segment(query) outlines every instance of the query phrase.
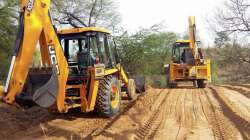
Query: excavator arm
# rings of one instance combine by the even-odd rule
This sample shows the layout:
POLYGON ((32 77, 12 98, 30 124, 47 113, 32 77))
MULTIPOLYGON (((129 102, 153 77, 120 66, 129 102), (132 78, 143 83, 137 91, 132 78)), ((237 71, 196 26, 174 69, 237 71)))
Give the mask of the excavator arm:
MULTIPOLYGON (((15 103, 15 97, 22 92, 29 70, 29 68, 32 63, 32 58, 38 43, 40 47, 42 60, 43 65, 50 66, 52 67, 52 75, 49 81, 43 86, 36 90, 35 94, 33 96, 33 100, 39 105, 46 108, 51 106, 55 104, 57 100, 64 100, 66 94, 64 94, 69 71, 68 68, 67 60, 65 59, 63 50, 60 44, 51 19, 49 11, 50 4, 51 0, 20 0, 20 22, 16 42, 14 53, 12 59, 10 68, 3 95, 4 102, 11 104, 15 103)), ((63 111, 65 107, 63 102, 57 102, 57 107, 59 111, 63 111)))
POLYGON ((196 61, 197 58, 198 60, 197 51, 196 36, 196 27, 195 18, 194 16, 190 16, 189 19, 189 32, 190 46, 191 49, 194 57, 196 61))

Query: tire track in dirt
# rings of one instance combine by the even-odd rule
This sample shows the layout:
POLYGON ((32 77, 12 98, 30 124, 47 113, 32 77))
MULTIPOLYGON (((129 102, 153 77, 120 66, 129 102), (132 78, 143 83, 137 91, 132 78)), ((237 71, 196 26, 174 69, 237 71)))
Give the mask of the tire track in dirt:
MULTIPOLYGON (((139 98, 145 95, 146 94, 143 94, 139 95, 136 99, 129 103, 127 104, 129 105, 125 106, 121 112, 110 120, 110 121, 100 128, 96 130, 94 130, 89 134, 85 137, 82 139, 93 139, 93 138, 101 135, 105 133, 105 130, 109 129, 119 118, 127 112, 135 105, 138 100, 138 98, 139 98)), ((162 89, 159 93, 163 92, 163 91, 162 89)))
POLYGON ((185 94, 182 99, 178 100, 177 99, 177 104, 179 100, 180 101, 180 103, 176 105, 176 109, 175 111, 177 112, 174 112, 178 115, 176 115, 177 117, 177 121, 179 124, 179 128, 175 138, 175 140, 179 139, 177 138, 180 137, 182 130, 184 127, 182 126, 185 126, 186 120, 186 115, 185 117, 186 111, 185 104, 186 94, 187 89, 184 89, 183 93, 181 93, 180 94, 180 90, 179 93, 180 97, 181 95, 182 94, 184 93, 185 94))
MULTIPOLYGON (((92 118, 82 118, 78 119, 79 115, 75 116, 77 120, 64 120, 59 118, 60 123, 53 122, 54 126, 48 126, 46 132, 47 137, 40 137, 43 135, 41 130, 38 131, 29 129, 24 137, 28 139, 52 139, 56 138, 75 139, 93 139, 97 138, 102 139, 134 139, 138 140, 145 139, 177 139, 175 140, 184 139, 203 139, 228 140, 243 139, 250 140, 250 127, 248 118, 242 116, 236 106, 232 106, 228 97, 224 94, 218 94, 219 88, 215 87, 207 89, 184 88, 182 89, 153 89, 149 95, 142 95, 138 99, 124 105, 123 111, 118 115, 110 119, 92 118), (87 132, 84 127, 89 127, 87 132), (99 122, 99 124, 94 124, 94 122, 99 122), (92 123, 88 123, 89 120, 92 123), (133 117, 138 115, 138 117, 133 117)), ((20 137, 24 134, 23 131, 18 133, 20 137)))
POLYGON ((174 109, 175 107, 173 114, 174 116, 173 117, 177 119, 175 120, 179 123, 178 128, 178 129, 175 136, 175 140, 178 138, 181 128, 182 124, 182 118, 181 116, 183 115, 181 115, 183 111, 184 110, 179 110, 181 109, 185 109, 181 107, 180 108, 181 104, 179 103, 181 99, 180 100, 181 95, 180 92, 174 91, 176 92, 172 94, 176 96, 177 96, 176 101, 174 105, 174 109))
MULTIPOLYGON (((102 118, 98 116, 94 113, 81 113, 59 114, 50 114, 46 117, 50 116, 54 116, 50 118, 52 119, 47 119, 47 121, 44 121, 40 122, 40 116, 38 120, 36 120, 37 118, 26 120, 28 121, 24 123, 33 122, 37 122, 38 124, 33 128, 27 127, 30 129, 21 129, 11 133, 14 134, 7 137, 5 138, 9 140, 18 139, 22 139, 26 140, 31 139, 58 139, 58 137, 64 138, 67 139, 85 139, 88 134, 93 133, 99 132, 100 128, 101 128, 105 129, 109 127, 123 114, 130 110, 134 105, 137 101, 138 100, 134 100, 132 101, 125 101, 123 104, 122 110, 120 114, 114 117, 109 119, 105 118, 102 118), (25 132, 25 136, 21 137, 20 136, 24 134, 25 132)), ((143 96, 144 96, 144 94, 140 94, 137 99, 143 96)), ((13 118, 16 117, 17 116, 13 116, 13 118)), ((14 111, 14 114, 19 115, 15 113, 14 111)))
POLYGON ((230 90, 236 91, 250 99, 250 91, 244 90, 244 89, 232 86, 228 86, 224 85, 225 86, 220 86, 230 90))
POLYGON ((185 112, 185 124, 186 128, 189 128, 187 129, 192 130, 196 124, 197 120, 198 121, 195 116, 196 112, 195 105, 196 104, 193 98, 193 94, 192 93, 196 91, 194 89, 190 89, 190 92, 186 92, 185 95, 185 109, 186 107, 185 112))
MULTIPOLYGON (((198 134, 195 136, 192 134, 198 133, 197 129, 199 127, 200 123, 197 117, 195 117, 195 114, 199 113, 197 112, 196 112, 198 108, 196 101, 193 97, 193 93, 195 93, 198 91, 195 89, 191 88, 189 89, 185 89, 184 96, 183 105, 184 111, 182 115, 184 122, 182 122, 181 130, 179 136, 178 135, 177 139, 197 139, 198 134)), ((197 116, 199 116, 198 114, 197 116)))
POLYGON ((192 109, 194 117, 194 118, 197 122, 198 118, 197 120, 198 117, 197 112, 196 113, 197 107, 194 105, 198 102, 195 101, 195 95, 193 94, 195 94, 193 90, 191 91, 192 99, 192 104, 193 102, 192 106, 193 105, 192 109))
POLYGON ((181 94, 180 89, 172 89, 172 91, 173 92, 169 93, 168 98, 166 102, 166 111, 165 111, 163 120, 159 130, 156 134, 154 138, 157 139, 176 139, 180 132, 182 119, 182 110, 183 106, 180 106, 181 101, 183 97, 183 94, 181 94), (172 127, 170 128, 168 127, 172 125, 172 127), (169 134, 170 133, 172 134, 169 134))
POLYGON ((250 85, 239 84, 233 85, 231 83, 231 86, 238 86, 250 89, 250 85))
MULTIPOLYGON (((167 117, 171 117, 170 116, 175 108, 174 108, 176 103, 174 103, 168 102, 167 105, 168 106, 170 107, 167 109, 167 117)), ((172 93, 171 95, 170 93, 169 98, 174 98, 172 93)), ((175 97, 176 97, 176 96, 175 95, 175 97)))
MULTIPOLYGON (((178 106, 177 106, 180 101, 181 94, 178 92, 175 91, 177 90, 172 89, 171 93, 169 93, 168 98, 166 102, 166 108, 163 120, 161 124, 163 126, 158 126, 160 127, 164 127, 164 124, 166 124, 167 118, 175 118, 177 117, 176 121, 180 121, 181 117, 180 118, 180 113, 178 113, 178 106)), ((176 133, 172 135, 176 135, 171 138, 175 139, 178 134, 177 133, 179 133, 180 129, 181 126, 179 124, 178 129, 178 131, 172 133, 176 133)), ((158 131, 157 133, 159 133, 158 131)))
MULTIPOLYGON (((125 113, 120 114, 118 118, 113 121, 112 121, 105 126, 101 128, 98 130, 96 130, 91 133, 86 137, 83 138, 86 139, 128 139, 132 137, 134 138, 136 137, 135 132, 139 129, 142 124, 143 126, 146 119, 147 121, 148 117, 143 115, 144 114, 151 115, 153 111, 155 111, 162 101, 163 97, 166 95, 168 90, 162 89, 151 89, 153 90, 149 90, 149 93, 136 100, 135 105, 124 112, 125 113)), ((157 131, 158 127, 154 127, 153 132, 157 131)), ((152 132, 151 137, 155 134, 153 133, 152 132)))
POLYGON ((210 119, 213 119, 211 115, 209 115, 211 114, 206 111, 208 111, 205 107, 201 98, 201 93, 202 95, 201 90, 202 92, 204 91, 199 89, 198 97, 199 99, 199 103, 201 107, 202 111, 203 114, 207 122, 208 124, 209 122, 212 126, 216 126, 211 128, 213 133, 213 136, 214 140, 218 140, 217 139, 219 136, 219 127, 215 124, 210 123, 213 121, 210 119))
POLYGON ((167 101, 170 105, 167 106, 167 110, 174 107, 171 106, 171 104, 174 106, 175 110, 169 116, 169 111, 166 111, 165 123, 161 125, 161 129, 160 130, 157 134, 155 138, 160 139, 178 140, 187 139, 216 139, 214 136, 213 131, 210 126, 210 122, 208 121, 207 120, 205 115, 202 110, 202 107, 201 102, 199 99, 199 89, 191 88, 180 88, 178 89, 174 89, 171 93, 167 101), (203 138, 204 135, 207 138, 203 138))
MULTIPOLYGON (((188 122, 187 119, 186 104, 188 103, 186 103, 187 97, 187 92, 185 92, 184 100, 184 104, 183 109, 184 107, 184 125, 188 125, 187 122, 188 122)), ((188 92, 188 94, 189 94, 189 93, 188 92)))
MULTIPOLYGON (((229 100, 226 102, 230 103, 230 104, 234 109, 236 111, 244 118, 250 118, 250 98, 247 97, 247 93, 248 94, 250 95, 250 90, 246 88, 238 86, 227 87, 223 86, 220 86, 216 87, 217 92, 221 94, 227 98, 224 99, 229 100)), ((250 122, 250 119, 247 120, 250 122)))
MULTIPOLYGON (((96 138, 103 139, 134 139, 138 140, 145 139, 167 139, 171 140, 176 139, 176 140, 183 139, 203 139, 226 140, 247 139, 249 138, 245 136, 246 130, 243 132, 236 127, 234 122, 232 122, 224 112, 225 111, 222 107, 221 103, 216 96, 215 97, 210 89, 181 88, 177 89, 171 89, 171 92, 167 90, 162 90, 166 92, 159 94, 156 92, 152 95, 155 95, 152 103, 150 103, 150 107, 147 107, 148 112, 140 112, 138 109, 140 108, 133 108, 129 113, 122 116, 113 124, 98 137, 96 138), (141 116, 139 121, 131 120, 134 114, 141 116), (138 112, 137 114, 133 113, 138 112)), ((143 105, 140 109, 146 108, 143 105)), ((146 102, 143 99, 142 102, 146 102)))
POLYGON ((204 90, 201 90, 199 96, 201 102, 203 111, 206 117, 208 122, 212 125, 212 130, 214 134, 215 139, 222 140, 234 140, 236 139, 234 135, 231 130, 229 132, 229 127, 227 127, 227 129, 225 124, 227 123, 225 120, 224 116, 222 116, 223 113, 218 109, 216 107, 210 98, 207 94, 210 94, 204 90))
POLYGON ((160 126, 164 120, 166 108, 166 101, 171 91, 170 89, 164 96, 163 98, 157 106, 155 106, 156 109, 149 118, 143 126, 142 126, 137 130, 135 139, 137 140, 141 140, 148 139, 153 140, 155 135, 158 130, 160 126))
POLYGON ((203 102, 201 98, 201 94, 202 94, 200 90, 199 91, 199 95, 198 93, 199 97, 198 95, 199 99, 203 113, 205 117, 207 122, 209 123, 209 120, 208 115, 205 115, 209 113, 206 113, 205 108, 203 104, 203 102))
POLYGON ((241 116, 241 112, 240 114, 235 107, 234 108, 232 104, 223 94, 219 94, 216 89, 217 88, 211 87, 210 88, 214 97, 219 101, 221 109, 222 109, 224 115, 234 123, 234 124, 241 134, 244 140, 245 139, 250 139, 250 125, 249 118, 244 118, 242 114, 241 116))

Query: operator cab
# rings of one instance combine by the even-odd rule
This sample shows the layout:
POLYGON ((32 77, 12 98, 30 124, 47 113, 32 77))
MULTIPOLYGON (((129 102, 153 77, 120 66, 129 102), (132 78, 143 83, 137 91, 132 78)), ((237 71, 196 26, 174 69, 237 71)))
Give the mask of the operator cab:
POLYGON ((70 75, 86 75, 87 73, 88 68, 97 64, 104 64, 106 69, 114 67, 117 63, 117 57, 116 48, 112 37, 109 31, 106 30, 101 28, 91 27, 87 27, 85 28, 78 28, 63 30, 59 31, 58 34, 62 48, 63 48, 65 56, 68 62, 70 69, 70 75))
POLYGON ((188 40, 179 40, 181 41, 176 41, 174 45, 173 44, 172 53, 173 62, 179 64, 183 64, 183 63, 192 65, 193 64, 195 63, 194 57, 192 53, 192 51, 189 46, 190 45, 190 41, 188 40))

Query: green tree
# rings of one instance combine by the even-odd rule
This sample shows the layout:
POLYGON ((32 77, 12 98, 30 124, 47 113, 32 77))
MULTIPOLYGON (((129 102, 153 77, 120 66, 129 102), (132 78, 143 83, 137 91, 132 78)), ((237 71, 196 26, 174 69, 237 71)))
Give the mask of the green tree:
POLYGON ((230 39, 227 33, 225 32, 218 32, 216 33, 217 37, 216 37, 214 42, 216 46, 217 47, 223 47, 224 45, 230 41, 230 39))
POLYGON ((16 18, 16 12, 12 9, 16 4, 16 3, 10 0, 11 1, 3 0, 5 1, 0 1, 0 42, 0 66, 1 64, 0 71, 0 81, 4 80, 7 74, 11 56, 15 38, 16 29, 16 25, 14 24, 16 21, 15 16, 16 18))
POLYGON ((118 41, 118 49, 120 53, 120 57, 122 58, 122 62, 125 67, 130 73, 138 75, 139 74, 147 75, 160 74, 162 73, 164 64, 168 63, 170 61, 171 53, 171 47, 173 43, 176 39, 176 34, 171 32, 162 32, 143 29, 142 30, 132 35, 130 35, 126 33, 121 36, 117 39, 118 41))

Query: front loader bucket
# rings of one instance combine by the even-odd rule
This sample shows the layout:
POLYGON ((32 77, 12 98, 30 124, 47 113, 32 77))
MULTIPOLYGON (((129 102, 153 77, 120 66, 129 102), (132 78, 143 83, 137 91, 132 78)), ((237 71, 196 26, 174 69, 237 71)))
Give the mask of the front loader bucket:
POLYGON ((33 96, 33 101, 37 104, 42 107, 47 108, 51 106, 56 102, 58 93, 58 86, 59 88, 58 82, 58 78, 54 68, 53 68, 51 77, 50 78, 48 82, 44 85, 35 91, 34 95, 33 96))

